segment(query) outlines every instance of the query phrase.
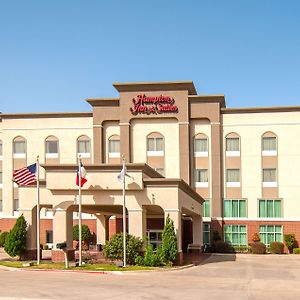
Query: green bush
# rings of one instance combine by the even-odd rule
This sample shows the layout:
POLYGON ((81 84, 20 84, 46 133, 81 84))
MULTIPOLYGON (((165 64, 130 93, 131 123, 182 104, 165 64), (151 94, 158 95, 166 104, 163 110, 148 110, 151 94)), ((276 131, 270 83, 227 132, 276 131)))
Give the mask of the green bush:
POLYGON ((174 221, 170 219, 169 214, 166 219, 166 221, 162 234, 162 246, 161 244, 162 249, 161 253, 163 262, 166 264, 173 264, 173 262, 177 259, 178 251, 177 244, 177 240, 174 227, 174 221))
POLYGON ((251 250, 252 253, 255 254, 265 254, 266 252, 266 245, 264 243, 260 242, 254 242, 250 244, 251 250))
POLYGON ((162 247, 158 247, 157 249, 158 251, 154 252, 153 247, 153 245, 149 244, 146 248, 144 255, 143 264, 143 265, 148 266, 157 266, 162 265, 162 264, 161 260, 159 256, 160 250, 159 251, 158 249, 162 247))
POLYGON ((248 246, 232 246, 233 249, 235 253, 249 253, 250 251, 250 247, 248 246))
POLYGON ((16 223, 7 236, 4 249, 9 255, 13 257, 17 256, 21 259, 22 254, 24 254, 26 250, 26 241, 27 227, 27 223, 23 215, 21 215, 21 216, 17 218, 16 223))
POLYGON ((0 247, 4 247, 5 245, 5 241, 7 237, 7 235, 10 233, 5 231, 1 233, 0 236, 0 247))
MULTIPOLYGON (((92 236, 92 235, 88 226, 84 224, 81 227, 81 238, 83 242, 89 242, 91 240, 92 236)), ((74 225, 73 228, 73 240, 78 241, 79 241, 79 225, 74 225)))
POLYGON ((217 241, 219 242, 214 243, 214 252, 219 253, 233 253, 234 251, 233 247, 230 244, 226 242, 221 241, 217 241))
MULTIPOLYGON (((123 258, 123 234, 120 233, 113 236, 110 241, 108 241, 106 245, 104 247, 103 253, 106 258, 113 260, 122 260, 123 258)), ((135 261, 141 251, 142 251, 143 243, 142 239, 133 236, 128 234, 126 234, 126 262, 129 264, 135 264, 135 261)))
POLYGON ((300 248, 293 248, 293 254, 300 254, 300 248))
POLYGON ((296 243, 295 234, 291 233, 287 234, 284 235, 284 240, 285 244, 289 251, 289 253, 293 253, 293 248, 297 247, 296 246, 296 243))
POLYGON ((271 253, 276 254, 282 254, 284 251, 284 244, 280 242, 272 242, 270 245, 269 250, 271 253))
POLYGON ((214 232, 213 230, 213 237, 212 238, 214 242, 220 241, 221 239, 221 237, 219 231, 215 230, 214 232))

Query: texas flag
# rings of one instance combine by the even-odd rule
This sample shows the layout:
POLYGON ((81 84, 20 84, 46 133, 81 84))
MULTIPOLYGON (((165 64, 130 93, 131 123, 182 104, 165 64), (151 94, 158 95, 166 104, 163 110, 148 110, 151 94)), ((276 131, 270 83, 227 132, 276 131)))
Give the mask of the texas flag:
POLYGON ((76 185, 79 186, 79 172, 81 175, 80 186, 82 187, 87 181, 86 177, 85 179, 86 175, 86 171, 82 163, 81 162, 80 173, 79 171, 79 167, 77 170, 76 181, 76 185))

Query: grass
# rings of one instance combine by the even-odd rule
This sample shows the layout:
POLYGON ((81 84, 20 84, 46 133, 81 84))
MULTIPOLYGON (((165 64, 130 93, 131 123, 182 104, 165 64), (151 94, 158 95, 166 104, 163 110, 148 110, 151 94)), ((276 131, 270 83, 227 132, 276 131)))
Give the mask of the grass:
MULTIPOLYGON (((119 267, 115 265, 105 264, 85 264, 79 267, 70 267, 67 269, 72 270, 95 271, 125 271, 150 270, 161 269, 163 268, 140 266, 126 266, 125 268, 119 267)), ((28 262, 22 261, 0 261, 0 265, 8 267, 18 268, 31 269, 40 269, 65 270, 65 264, 63 263, 41 262, 40 266, 35 264, 33 266, 23 267, 23 264, 28 262)))

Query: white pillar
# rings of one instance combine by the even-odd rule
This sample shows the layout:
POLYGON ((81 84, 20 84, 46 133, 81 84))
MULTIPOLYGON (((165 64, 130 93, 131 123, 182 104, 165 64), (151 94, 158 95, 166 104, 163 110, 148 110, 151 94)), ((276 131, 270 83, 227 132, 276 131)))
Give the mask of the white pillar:
POLYGON ((202 217, 199 215, 194 215, 192 216, 193 228, 193 244, 198 244, 202 245, 202 240, 203 242, 202 235, 202 217))
POLYGON ((106 241, 106 219, 105 215, 96 215, 97 224, 96 222, 97 228, 97 244, 105 245, 106 241))
POLYGON ((73 238, 73 213, 71 209, 62 209, 58 208, 54 211, 53 218, 53 241, 55 249, 57 243, 66 242, 67 244, 67 249, 73 249, 73 244, 72 246, 73 238))
POLYGON ((26 246, 27 250, 29 250, 36 249, 37 245, 36 238, 37 229, 36 224, 37 226, 36 220, 37 222, 36 213, 36 206, 32 209, 28 209, 20 210, 20 214, 23 214, 28 226, 27 231, 26 242, 26 246))
POLYGON ((146 225, 147 217, 146 210, 142 209, 127 209, 128 211, 128 226, 129 234, 144 239, 146 235, 146 225))

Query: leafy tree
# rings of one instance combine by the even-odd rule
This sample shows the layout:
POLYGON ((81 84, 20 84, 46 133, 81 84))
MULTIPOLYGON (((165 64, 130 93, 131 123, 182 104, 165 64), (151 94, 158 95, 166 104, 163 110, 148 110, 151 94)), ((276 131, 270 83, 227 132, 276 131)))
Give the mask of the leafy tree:
MULTIPOLYGON (((81 227, 81 237, 83 242, 89 242, 91 240, 92 236, 92 235, 88 226, 84 224, 81 227)), ((73 240, 79 241, 79 225, 74 225, 73 228, 73 240)))
MULTIPOLYGON (((113 236, 110 241, 109 240, 105 246, 104 245, 104 250, 103 252, 105 257, 112 260, 122 260, 123 258, 123 235, 124 234, 120 233, 113 236)), ((133 236, 129 234, 126 234, 126 262, 131 265, 135 263, 135 261, 139 254, 142 250, 143 244, 143 240, 137 237, 133 236)))
POLYGON ((4 247, 7 235, 10 233, 5 231, 1 233, 0 236, 0 247, 4 247))
POLYGON ((172 264, 176 259, 178 254, 177 241, 176 235, 175 233, 174 222, 170 218, 168 214, 166 221, 162 234, 162 243, 161 248, 162 246, 162 252, 161 254, 163 257, 164 262, 168 264, 172 264))
POLYGON ((284 237, 285 244, 289 251, 289 253, 293 253, 293 248, 297 247, 296 246, 296 243, 295 234, 291 233, 287 234, 285 234, 284 237))
POLYGON ((5 243, 5 247, 4 249, 11 257, 19 256, 21 260, 21 255, 25 252, 26 248, 26 241, 27 227, 27 223, 23 215, 21 215, 21 216, 17 218, 16 223, 7 236, 5 243))

